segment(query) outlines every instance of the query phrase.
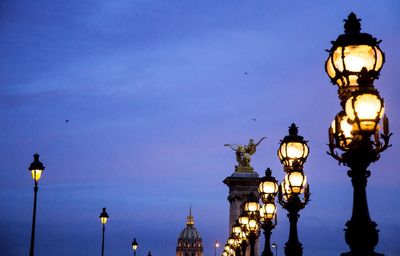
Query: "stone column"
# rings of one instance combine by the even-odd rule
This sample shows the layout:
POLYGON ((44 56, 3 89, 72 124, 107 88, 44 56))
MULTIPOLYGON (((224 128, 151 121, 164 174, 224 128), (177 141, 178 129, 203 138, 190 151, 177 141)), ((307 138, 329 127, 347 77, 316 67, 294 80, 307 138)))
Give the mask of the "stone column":
MULTIPOLYGON (((259 177, 258 173, 254 171, 253 167, 236 167, 234 171, 231 176, 227 177, 223 182, 229 187, 229 191, 228 200, 230 204, 229 219, 229 223, 228 238, 231 232, 232 227, 236 220, 239 216, 241 212, 241 208, 242 204, 246 201, 248 195, 252 193, 258 194, 258 189, 259 177)), ((256 245, 256 255, 259 255, 259 242, 257 238, 256 245)), ((246 255, 249 255, 249 246, 247 249, 246 255)))

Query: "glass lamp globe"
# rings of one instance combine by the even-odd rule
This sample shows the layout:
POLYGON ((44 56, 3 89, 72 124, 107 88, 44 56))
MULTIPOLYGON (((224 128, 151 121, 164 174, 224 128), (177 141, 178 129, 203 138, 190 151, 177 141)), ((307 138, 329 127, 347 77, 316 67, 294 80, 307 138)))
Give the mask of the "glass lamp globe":
POLYGON ((379 41, 369 34, 360 32, 361 28, 360 19, 358 19, 354 13, 351 13, 345 21, 345 34, 340 35, 337 40, 332 42, 333 45, 329 52, 329 56, 326 62, 325 68, 328 75, 331 79, 332 83, 336 84, 340 87, 359 87, 358 76, 362 69, 365 67, 370 77, 374 79, 378 77, 384 62, 384 54, 379 47, 379 41))
POLYGON ((240 235, 241 231, 241 226, 238 220, 237 220, 235 224, 232 227, 232 232, 235 237, 238 237, 240 235))
POLYGON ((355 94, 346 101, 345 108, 346 115, 347 115, 349 120, 353 122, 353 128, 352 126, 354 132, 361 131, 373 133, 376 131, 379 120, 383 117, 384 113, 384 103, 376 91, 368 92, 357 91, 355 94))
POLYGON ((344 148, 348 148, 348 145, 352 142, 353 136, 352 134, 353 126, 350 122, 349 118, 346 116, 344 112, 340 112, 335 118, 332 122, 331 126, 332 132, 336 139, 336 141, 339 147, 344 148))
POLYGON ((131 246, 132 246, 132 248, 135 252, 137 250, 138 244, 135 238, 134 239, 131 246))
POLYGON ((281 142, 280 146, 278 150, 278 157, 283 165, 284 163, 285 171, 289 171, 293 169, 293 165, 294 161, 298 162, 301 168, 308 156, 309 152, 309 148, 306 141, 302 138, 304 137, 298 135, 298 127, 293 123, 289 128, 289 135, 284 137, 284 138, 281 142))
POLYGON ((45 168, 43 165, 43 163, 39 161, 39 156, 40 155, 36 154, 32 157, 34 157, 34 160, 30 165, 28 169, 30 170, 32 177, 36 184, 38 182, 42 175, 43 171, 45 168))
POLYGON ((258 221, 255 219, 250 219, 249 221, 248 228, 250 232, 257 232, 259 228, 258 221))
POLYGON ((272 172, 270 168, 268 168, 265 173, 265 176, 260 179, 260 182, 258 188, 259 193, 263 202, 266 203, 274 199, 278 191, 278 184, 277 180, 273 177, 272 176, 272 172))
POLYGON ((233 237, 232 236, 232 235, 228 238, 227 243, 231 248, 234 244, 234 242, 235 242, 233 237))
POLYGON ((248 225, 249 219, 247 215, 245 214, 241 214, 238 219, 239 224, 243 227, 246 227, 248 225))
POLYGON ((244 204, 244 209, 246 212, 248 216, 252 216, 257 215, 260 208, 259 201, 257 197, 256 197, 254 193, 251 193, 248 197, 246 202, 244 204))
POLYGON ((242 241, 247 241, 248 236, 246 231, 244 231, 242 230, 240 234, 240 237, 242 241))
POLYGON ((106 212, 106 208, 103 208, 103 210, 99 217, 100 219, 102 224, 104 225, 106 224, 109 217, 108 213, 106 212))
POLYGON ((277 209, 274 203, 266 203, 268 204, 264 204, 263 207, 265 210, 265 215, 266 219, 270 220, 274 219, 275 215, 276 215, 276 211, 277 209))
POLYGON ((231 248, 228 244, 225 244, 224 249, 224 250, 229 252, 231 248))
POLYGON ((306 184, 306 177, 303 172, 295 171, 294 171, 287 174, 286 173, 285 180, 285 190, 291 191, 290 192, 290 193, 297 194, 302 193, 306 184))

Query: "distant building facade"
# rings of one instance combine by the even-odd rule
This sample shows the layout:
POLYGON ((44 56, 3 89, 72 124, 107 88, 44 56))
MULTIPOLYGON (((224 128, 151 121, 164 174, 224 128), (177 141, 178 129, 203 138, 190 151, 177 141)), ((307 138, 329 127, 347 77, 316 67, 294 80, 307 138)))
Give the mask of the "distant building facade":
POLYGON ((195 227, 194 226, 194 219, 191 212, 191 208, 190 207, 190 212, 188 217, 187 218, 186 226, 181 232, 178 238, 178 240, 176 250, 176 256, 203 256, 203 249, 202 240, 199 233, 195 227))

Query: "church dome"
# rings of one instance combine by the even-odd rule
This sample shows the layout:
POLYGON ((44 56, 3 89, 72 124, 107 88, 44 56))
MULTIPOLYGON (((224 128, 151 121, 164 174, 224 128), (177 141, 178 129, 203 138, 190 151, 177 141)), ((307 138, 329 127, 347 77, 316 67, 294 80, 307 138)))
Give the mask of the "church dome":
POLYGON ((177 256, 203 256, 203 249, 202 240, 200 235, 196 228, 194 226, 194 219, 191 213, 191 209, 188 217, 187 218, 186 226, 180 233, 178 239, 177 248, 177 256))
POLYGON ((200 234, 199 233, 195 227, 191 226, 188 226, 182 230, 179 236, 178 240, 184 241, 186 242, 190 242, 194 241, 201 240, 200 234))

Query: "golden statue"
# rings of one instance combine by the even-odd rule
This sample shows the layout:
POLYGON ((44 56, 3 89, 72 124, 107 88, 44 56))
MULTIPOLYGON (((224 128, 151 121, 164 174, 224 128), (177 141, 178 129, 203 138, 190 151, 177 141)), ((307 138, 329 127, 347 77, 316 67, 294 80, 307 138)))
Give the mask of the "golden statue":
POLYGON ((224 146, 227 146, 234 150, 236 155, 236 160, 238 164, 235 166, 236 170, 241 169, 253 169, 251 165, 250 166, 251 157, 256 151, 257 146, 261 143, 261 141, 265 139, 267 137, 263 137, 256 143, 254 143, 253 139, 250 139, 248 144, 247 145, 229 144, 224 144, 224 146))

